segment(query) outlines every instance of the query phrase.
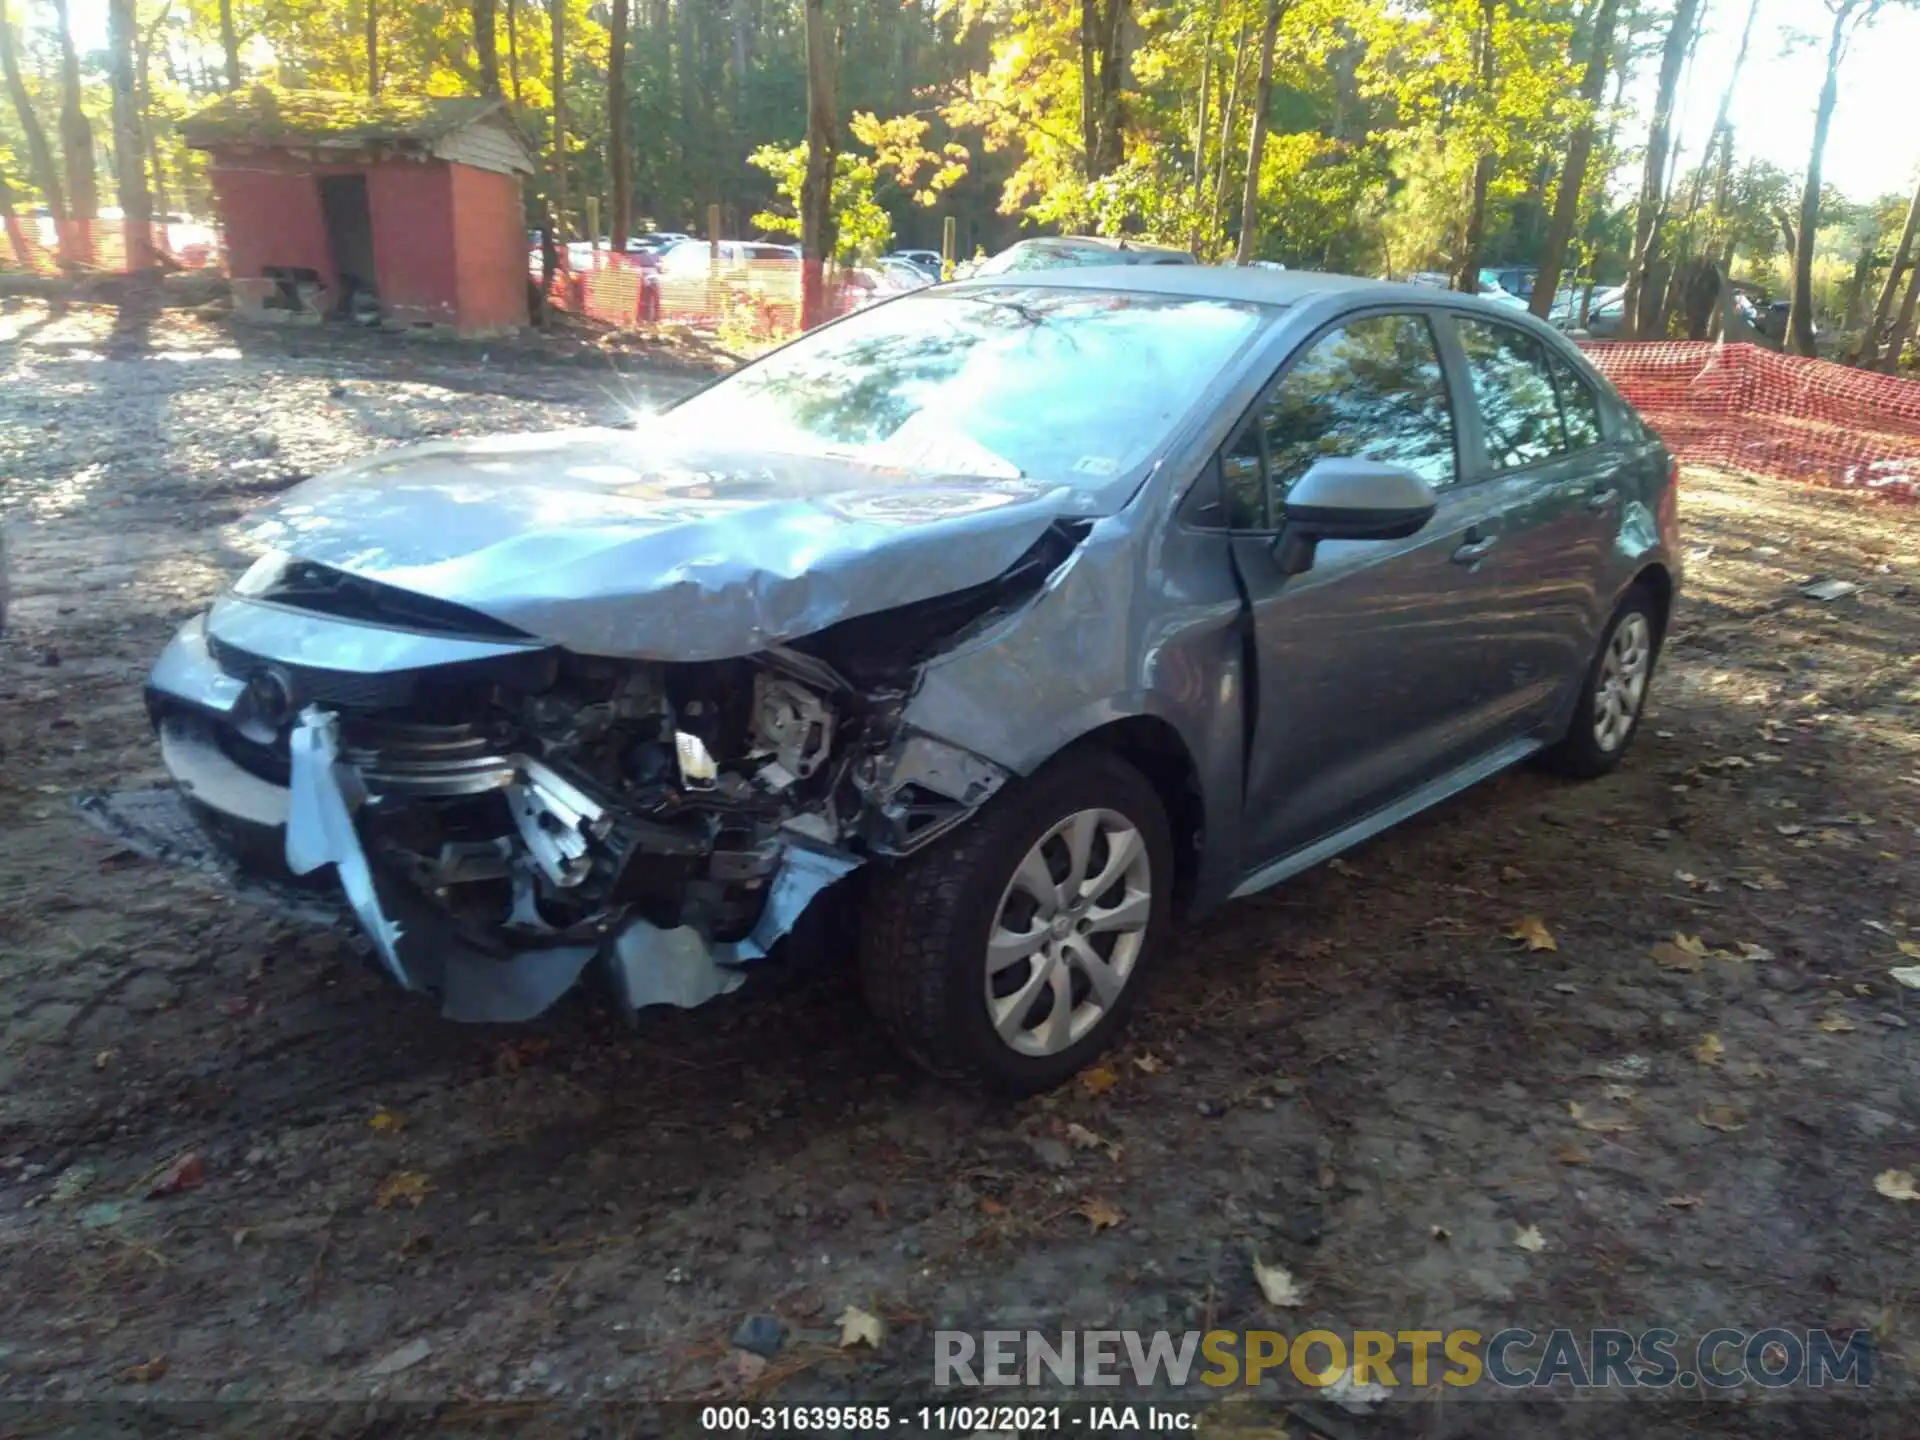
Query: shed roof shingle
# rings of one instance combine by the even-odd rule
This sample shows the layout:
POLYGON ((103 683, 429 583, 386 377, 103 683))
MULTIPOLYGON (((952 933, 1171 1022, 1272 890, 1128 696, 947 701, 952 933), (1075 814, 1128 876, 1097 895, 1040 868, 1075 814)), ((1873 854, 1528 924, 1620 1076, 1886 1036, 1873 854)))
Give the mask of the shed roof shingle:
POLYGON ((343 145, 406 142, 429 144, 504 109, 504 101, 494 98, 385 95, 376 98, 342 92, 280 89, 258 85, 222 97, 181 121, 180 130, 189 145, 200 149, 225 144, 312 144, 343 145))

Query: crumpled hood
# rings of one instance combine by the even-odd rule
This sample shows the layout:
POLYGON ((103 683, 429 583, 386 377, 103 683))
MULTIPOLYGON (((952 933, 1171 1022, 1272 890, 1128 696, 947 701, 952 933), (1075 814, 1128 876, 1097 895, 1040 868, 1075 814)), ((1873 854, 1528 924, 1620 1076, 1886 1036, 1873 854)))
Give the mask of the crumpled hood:
POLYGON ((260 517, 254 537, 296 557, 464 606, 576 652, 692 662, 745 655, 836 623, 984 583, 1009 568, 1073 502, 1071 488, 1023 482, 930 476, 834 458, 698 449, 622 430, 583 430, 430 444, 384 454, 306 482, 283 496, 260 517))

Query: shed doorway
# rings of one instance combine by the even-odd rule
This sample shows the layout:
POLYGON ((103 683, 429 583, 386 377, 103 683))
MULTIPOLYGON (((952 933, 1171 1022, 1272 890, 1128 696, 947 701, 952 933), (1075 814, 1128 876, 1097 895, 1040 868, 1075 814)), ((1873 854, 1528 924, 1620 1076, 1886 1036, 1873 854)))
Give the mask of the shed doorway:
POLYGON ((337 315, 352 316, 377 305, 376 273, 367 179, 364 174, 320 177, 319 182, 322 213, 331 260, 340 290, 332 312, 337 315))

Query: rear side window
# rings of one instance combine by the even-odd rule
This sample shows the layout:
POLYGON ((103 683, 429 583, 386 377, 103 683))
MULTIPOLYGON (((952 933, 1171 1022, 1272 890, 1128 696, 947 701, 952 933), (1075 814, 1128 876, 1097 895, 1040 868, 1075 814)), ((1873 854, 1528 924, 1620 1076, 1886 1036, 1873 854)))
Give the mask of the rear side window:
POLYGON ((1568 450, 1577 451, 1600 443, 1603 438, 1597 401, 1592 387, 1565 359, 1548 351, 1548 361, 1558 394, 1568 450))
POLYGON ((1465 356, 1472 389, 1480 413, 1489 463, 1495 472, 1517 469, 1566 451, 1558 395, 1543 347, 1534 337, 1515 327, 1456 315, 1455 322, 1465 356))
POLYGON ((1455 436, 1447 387, 1430 323, 1417 315, 1386 315, 1357 319, 1318 338, 1294 363, 1223 457, 1223 490, 1230 522, 1235 528, 1273 529, 1287 492, 1316 460, 1329 457, 1362 458, 1403 466, 1437 487, 1455 479, 1455 436))

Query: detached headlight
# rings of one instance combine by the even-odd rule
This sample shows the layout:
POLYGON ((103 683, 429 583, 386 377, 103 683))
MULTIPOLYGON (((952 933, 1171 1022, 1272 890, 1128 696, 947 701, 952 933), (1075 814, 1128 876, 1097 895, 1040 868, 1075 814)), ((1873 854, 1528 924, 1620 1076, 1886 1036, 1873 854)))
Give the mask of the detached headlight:
POLYGON ((293 558, 283 551, 269 550, 258 558, 236 582, 233 588, 235 594, 245 597, 257 597, 270 592, 278 586, 293 558))

